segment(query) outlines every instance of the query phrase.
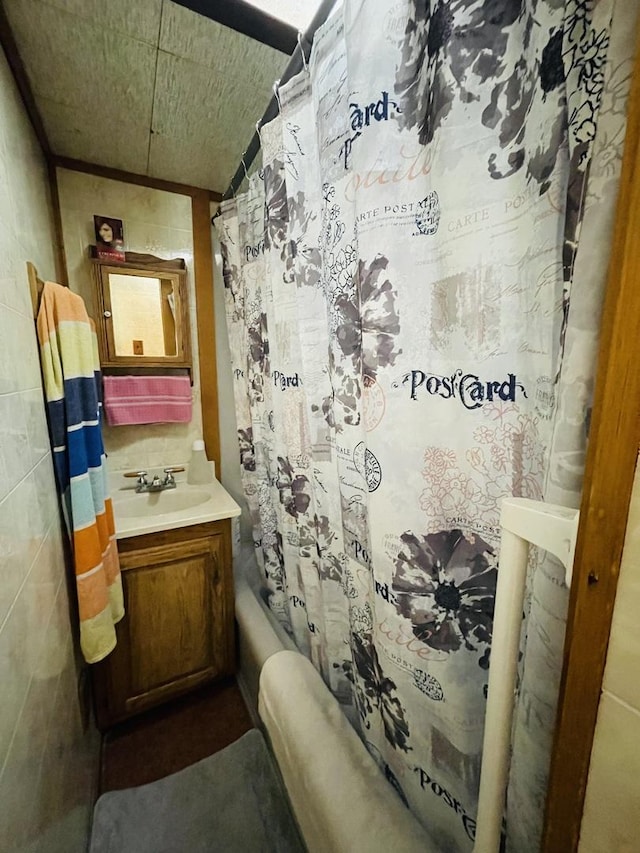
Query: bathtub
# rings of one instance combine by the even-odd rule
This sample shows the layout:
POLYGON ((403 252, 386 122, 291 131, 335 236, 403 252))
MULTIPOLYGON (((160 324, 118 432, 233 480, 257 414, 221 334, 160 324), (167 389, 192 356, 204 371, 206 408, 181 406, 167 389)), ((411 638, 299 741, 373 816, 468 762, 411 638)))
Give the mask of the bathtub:
POLYGON ((259 677, 264 664, 271 655, 283 650, 297 651, 296 646, 267 606, 259 569, 257 565, 254 550, 252 544, 242 544, 234 554, 235 612, 238 629, 238 669, 237 678, 240 689, 256 724, 260 724, 258 709, 259 677))
POLYGON ((236 616, 239 638, 239 685, 256 723, 266 734, 286 787, 298 825, 310 853, 434 853, 438 853, 417 820, 409 811, 383 776, 312 664, 302 655, 271 613, 262 597, 259 573, 252 547, 244 546, 234 556, 236 588, 236 616))

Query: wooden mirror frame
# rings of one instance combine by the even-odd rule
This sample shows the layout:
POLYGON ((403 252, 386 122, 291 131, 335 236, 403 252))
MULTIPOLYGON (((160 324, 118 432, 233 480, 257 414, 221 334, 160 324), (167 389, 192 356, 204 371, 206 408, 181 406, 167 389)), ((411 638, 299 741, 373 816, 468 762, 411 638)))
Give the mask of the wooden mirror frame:
POLYGON ((192 368, 190 325, 186 273, 186 268, 183 260, 167 261, 151 256, 140 256, 132 257, 132 253, 127 253, 125 262, 92 258, 98 308, 97 333, 101 368, 192 368), (163 279, 172 281, 178 297, 178 307, 176 321, 176 355, 172 356, 116 355, 112 319, 112 310, 109 274, 116 274, 163 279))

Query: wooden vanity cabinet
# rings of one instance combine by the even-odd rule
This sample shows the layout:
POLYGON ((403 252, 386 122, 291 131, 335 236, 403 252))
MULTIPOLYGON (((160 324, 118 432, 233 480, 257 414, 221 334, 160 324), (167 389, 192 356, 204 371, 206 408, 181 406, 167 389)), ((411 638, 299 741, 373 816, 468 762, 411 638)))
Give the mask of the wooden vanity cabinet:
POLYGON ((99 729, 104 730, 116 723, 219 677, 232 674, 235 669, 234 609, 230 521, 224 520, 118 540, 118 545, 124 593, 125 617, 116 625, 117 645, 112 653, 93 667, 96 716, 99 729))

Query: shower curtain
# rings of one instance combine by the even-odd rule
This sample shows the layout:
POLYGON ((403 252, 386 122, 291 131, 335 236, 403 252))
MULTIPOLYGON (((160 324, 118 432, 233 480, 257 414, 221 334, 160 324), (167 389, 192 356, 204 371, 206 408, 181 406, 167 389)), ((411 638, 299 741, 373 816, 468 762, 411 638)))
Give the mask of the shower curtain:
MULTIPOLYGON (((578 506, 601 302, 624 131, 624 114, 637 5, 604 0, 346 0, 316 34, 309 67, 279 89, 280 116, 261 130, 263 167, 243 194, 223 205, 217 225, 221 245, 243 481, 271 609, 322 674, 391 785, 422 821, 435 849, 450 853, 473 848, 499 542, 500 500, 510 494, 578 506)), ((506 820, 507 848, 515 853, 538 850, 567 601, 560 568, 547 554, 535 553, 530 564, 506 820)))

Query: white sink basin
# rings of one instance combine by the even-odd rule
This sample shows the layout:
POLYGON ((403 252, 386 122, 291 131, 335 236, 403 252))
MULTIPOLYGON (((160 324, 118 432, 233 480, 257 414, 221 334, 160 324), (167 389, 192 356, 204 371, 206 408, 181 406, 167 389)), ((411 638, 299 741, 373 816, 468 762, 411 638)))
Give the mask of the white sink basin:
POLYGON ((117 502, 116 511, 117 516, 123 518, 143 518, 179 512, 200 506, 213 499, 210 491, 190 489, 181 491, 179 487, 174 490, 141 493, 117 502))
MULTIPOLYGON (((130 484, 125 485, 122 474, 127 472, 112 472, 110 479, 117 540, 193 525, 198 525, 238 516, 242 510, 215 477, 210 484, 193 485, 186 483, 186 475, 178 473, 176 478, 177 488, 155 492, 135 493, 130 484)), ((150 469, 147 477, 162 476, 162 469, 150 469)))

